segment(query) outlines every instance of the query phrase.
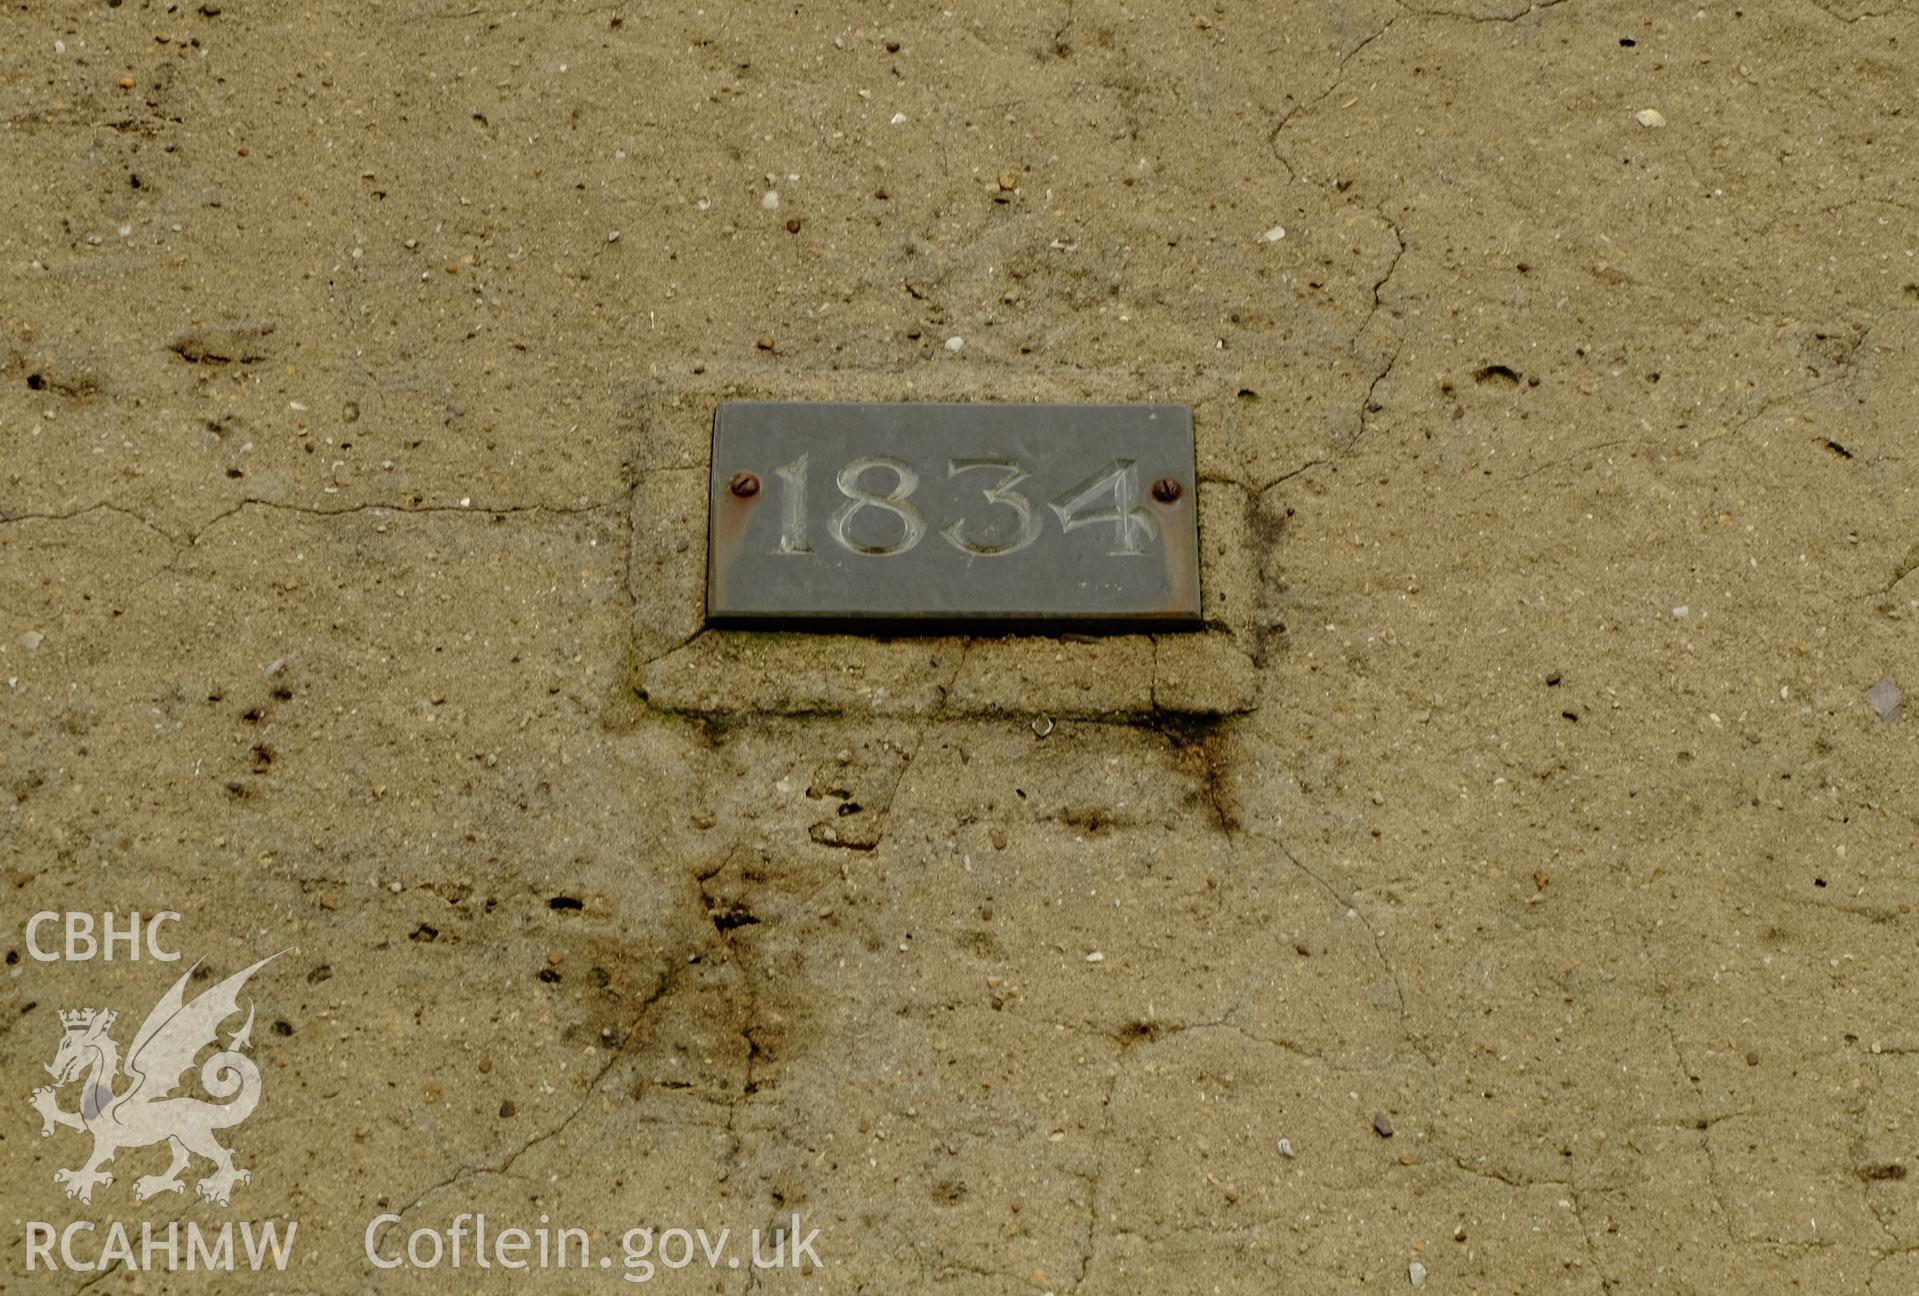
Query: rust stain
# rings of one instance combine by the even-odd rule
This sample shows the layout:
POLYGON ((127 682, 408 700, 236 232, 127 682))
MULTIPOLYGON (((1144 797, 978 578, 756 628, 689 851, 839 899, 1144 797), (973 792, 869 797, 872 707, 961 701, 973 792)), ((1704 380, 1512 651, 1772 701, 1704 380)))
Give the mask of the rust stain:
POLYGON ((727 576, 737 560, 746 535, 754 506, 763 497, 756 493, 743 497, 717 486, 711 492, 709 510, 708 614, 727 610, 727 576))
POLYGON ((1196 512, 1197 491, 1186 491, 1171 504, 1160 506, 1163 534, 1167 537, 1165 560, 1169 591, 1167 600, 1159 609, 1168 616, 1200 619, 1202 615, 1196 512))

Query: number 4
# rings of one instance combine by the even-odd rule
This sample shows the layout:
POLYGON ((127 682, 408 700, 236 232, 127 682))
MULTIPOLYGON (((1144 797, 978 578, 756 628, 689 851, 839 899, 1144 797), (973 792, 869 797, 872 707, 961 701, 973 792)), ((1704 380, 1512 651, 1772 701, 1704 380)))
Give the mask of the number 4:
POLYGON ((1149 541, 1157 537, 1157 520, 1139 504, 1138 470, 1135 461, 1121 460, 1112 463, 1049 503, 1066 533, 1081 527, 1109 523, 1115 527, 1113 545, 1108 551, 1109 556, 1134 556, 1142 553, 1140 533, 1149 541), (1111 510, 1096 512, 1082 511, 1095 501, 1109 494, 1113 501, 1111 510))

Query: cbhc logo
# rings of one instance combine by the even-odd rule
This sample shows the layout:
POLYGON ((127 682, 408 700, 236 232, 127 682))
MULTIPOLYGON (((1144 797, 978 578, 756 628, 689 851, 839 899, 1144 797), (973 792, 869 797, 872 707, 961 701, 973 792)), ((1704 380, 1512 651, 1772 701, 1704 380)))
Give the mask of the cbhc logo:
POLYGON ((113 961, 117 944, 126 951, 123 957, 137 961, 141 956, 143 943, 148 956, 159 961, 175 961, 181 958, 179 951, 167 952, 160 947, 159 934, 161 924, 180 921, 182 914, 166 911, 155 914, 143 924, 141 915, 137 911, 127 916, 125 928, 116 927, 117 915, 111 912, 100 914, 97 927, 94 915, 89 913, 44 911, 31 916, 26 927, 26 944, 30 956, 38 961, 90 961, 98 954, 105 961, 113 961), (51 950, 42 949, 36 936, 42 926, 59 923, 64 929, 64 943, 51 950))

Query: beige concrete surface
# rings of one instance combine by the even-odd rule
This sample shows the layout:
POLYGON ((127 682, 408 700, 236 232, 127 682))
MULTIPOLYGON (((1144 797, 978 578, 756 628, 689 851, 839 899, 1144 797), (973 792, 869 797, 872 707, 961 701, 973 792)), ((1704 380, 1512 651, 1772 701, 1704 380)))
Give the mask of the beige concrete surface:
POLYGON ((1919 9, 1901 0, 977 3, 313 4, 22 1, 0 13, 0 854, 6 888, 0 1075, 4 1292, 624 1291, 628 1229, 731 1229, 818 1228, 818 1266, 660 1269, 644 1288, 885 1293, 1907 1293, 1919 1285, 1919 1055, 1913 722, 1882 719, 1866 690, 1918 686, 1914 432, 1919 402, 1919 9), (762 635, 702 631, 706 443, 715 402, 727 398, 1184 401, 1198 428, 1207 631, 1098 641, 762 635), (166 1148, 125 1149, 84 1205, 53 1181, 91 1146, 30 1108, 73 1010, 114 1010, 120 1047, 191 962, 190 993, 284 949, 245 986, 260 1105, 224 1138, 251 1174, 223 1207, 185 1190, 134 1200, 166 1148), (365 1251, 369 1221, 399 1215, 376 1251, 480 1211, 492 1229, 577 1226, 594 1247, 591 1269, 381 1269, 365 1251), (111 1225, 298 1223, 285 1271, 213 1276, 101 1255, 111 1225), (30 915, 161 913, 168 961, 36 959, 30 915), (81 1270, 33 1260, 32 1227, 74 1224, 81 1270))

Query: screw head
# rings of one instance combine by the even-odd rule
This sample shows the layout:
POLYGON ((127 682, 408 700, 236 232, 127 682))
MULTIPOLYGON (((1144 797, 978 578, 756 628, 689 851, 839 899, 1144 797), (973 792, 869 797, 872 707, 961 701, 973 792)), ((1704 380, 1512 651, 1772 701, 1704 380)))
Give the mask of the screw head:
POLYGON ((1178 500, 1184 491, 1181 483, 1169 477, 1162 477, 1154 482, 1150 488, 1153 498, 1163 504, 1170 504, 1178 500))
POLYGON ((742 498, 750 498, 759 492, 761 484, 759 479, 755 474, 748 472, 738 472, 729 479, 728 488, 733 495, 742 498))

